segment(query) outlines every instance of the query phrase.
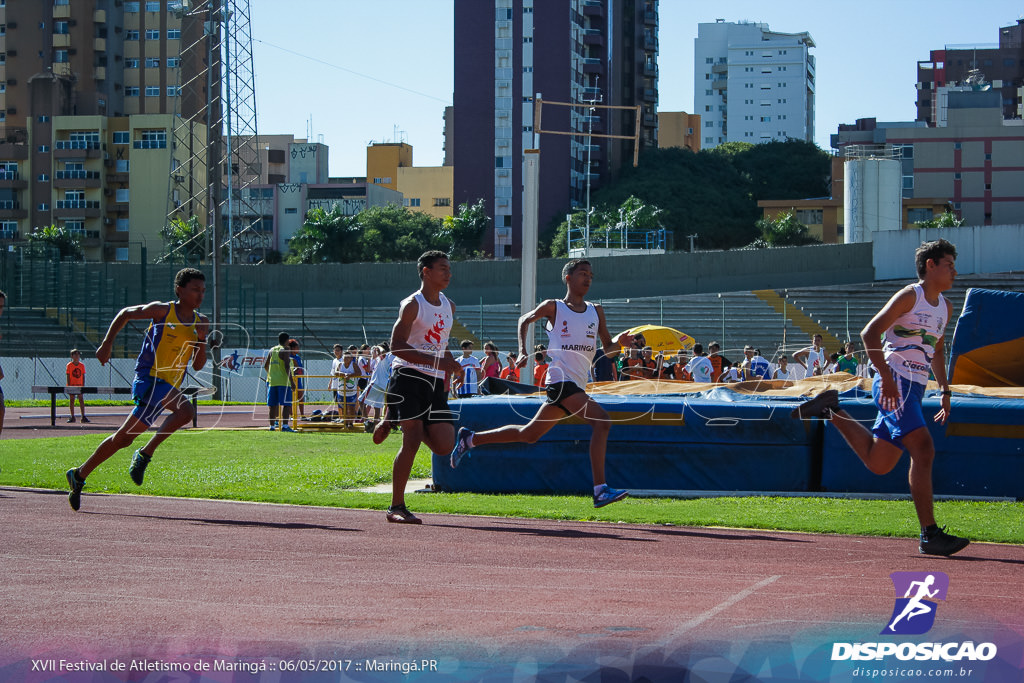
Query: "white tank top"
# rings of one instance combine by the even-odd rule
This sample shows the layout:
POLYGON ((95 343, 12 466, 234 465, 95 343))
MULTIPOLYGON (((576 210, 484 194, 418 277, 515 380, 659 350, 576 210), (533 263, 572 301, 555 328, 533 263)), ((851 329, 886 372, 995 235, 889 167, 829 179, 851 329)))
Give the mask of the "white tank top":
POLYGON ((448 347, 448 342, 453 320, 453 316, 450 303, 443 293, 439 293, 440 305, 436 306, 428 302, 419 291, 412 296, 418 305, 418 314, 411 327, 407 342, 413 348, 425 354, 435 357, 435 361, 429 365, 412 363, 395 356, 392 368, 408 367, 430 376, 443 379, 446 372, 438 367, 448 347))
POLYGON ((563 300, 556 300, 556 315, 553 326, 550 320, 546 329, 549 340, 547 353, 551 359, 548 369, 545 383, 548 385, 568 381, 583 389, 587 387, 589 373, 596 350, 596 343, 599 318, 594 304, 586 301, 586 310, 582 313, 573 311, 563 300))
POLYGON ((948 309, 946 300, 940 293, 937 305, 933 306, 926 300, 923 289, 919 283, 913 286, 916 298, 913 308, 895 321, 892 327, 885 331, 883 338, 883 349, 887 363, 896 374, 918 384, 927 384, 937 341, 943 336, 947 321, 948 309))

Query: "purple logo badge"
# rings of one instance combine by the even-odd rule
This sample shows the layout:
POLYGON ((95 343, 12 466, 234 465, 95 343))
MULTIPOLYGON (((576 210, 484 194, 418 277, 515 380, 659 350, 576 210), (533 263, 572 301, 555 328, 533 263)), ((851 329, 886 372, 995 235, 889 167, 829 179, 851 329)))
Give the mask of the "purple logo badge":
POLYGON ((925 633, 931 629, 934 623, 938 600, 945 601, 949 586, 949 576, 942 572, 893 572, 890 576, 892 580, 896 597, 893 612, 888 624, 881 634, 917 635, 925 633))

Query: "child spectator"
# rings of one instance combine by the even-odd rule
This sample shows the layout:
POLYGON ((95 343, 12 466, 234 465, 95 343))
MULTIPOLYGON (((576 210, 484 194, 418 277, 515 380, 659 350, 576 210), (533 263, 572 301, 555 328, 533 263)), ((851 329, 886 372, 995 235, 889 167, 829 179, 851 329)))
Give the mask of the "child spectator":
MULTIPOLYGON (((66 366, 66 386, 71 387, 80 387, 84 386, 85 374, 85 367, 81 360, 79 349, 72 349, 70 353, 71 360, 66 366)), ((69 399, 70 416, 67 422, 72 423, 76 422, 74 412, 75 398, 77 395, 79 404, 82 424, 91 422, 85 415, 84 395, 80 393, 69 395, 69 399)))
POLYGON ((472 355, 474 344, 472 340, 462 340, 460 347, 462 351, 462 356, 456 359, 463 369, 464 375, 461 381, 455 382, 455 387, 456 395, 461 398, 475 395, 479 392, 478 380, 481 370, 481 364, 479 360, 472 355))

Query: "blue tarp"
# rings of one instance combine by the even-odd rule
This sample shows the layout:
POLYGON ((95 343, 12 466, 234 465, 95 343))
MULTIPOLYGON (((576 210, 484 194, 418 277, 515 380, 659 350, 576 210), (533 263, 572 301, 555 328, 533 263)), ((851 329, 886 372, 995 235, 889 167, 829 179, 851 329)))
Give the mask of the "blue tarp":
MULTIPOLYGON (((867 470, 832 425, 822 420, 794 421, 788 414, 803 398, 741 394, 723 387, 695 394, 596 396, 613 420, 606 457, 607 480, 612 486, 637 489, 777 492, 824 491, 879 493, 907 493, 907 456, 889 475, 877 476, 867 470)), ((935 494, 1024 497, 1024 427, 1024 401, 972 396, 954 398, 953 420, 947 427, 930 426, 937 452, 934 473, 935 494)), ((436 490, 457 492, 585 494, 592 488, 588 449, 591 429, 580 420, 566 420, 555 427, 536 443, 478 447, 455 471, 449 467, 446 454, 433 456, 433 480, 436 490)), ((538 396, 487 396, 452 402, 460 414, 460 425, 475 430, 528 422, 543 400, 538 396)), ((842 406, 856 418, 872 423, 876 412, 867 393, 858 387, 842 394, 842 406)), ((925 414, 929 419, 940 407, 936 396, 925 399, 925 414)))

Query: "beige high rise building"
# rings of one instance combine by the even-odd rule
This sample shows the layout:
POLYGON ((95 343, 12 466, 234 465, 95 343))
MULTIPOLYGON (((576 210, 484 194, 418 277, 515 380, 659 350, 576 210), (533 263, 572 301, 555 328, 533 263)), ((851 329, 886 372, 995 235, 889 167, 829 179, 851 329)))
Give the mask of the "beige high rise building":
MULTIPOLYGON (((203 69, 201 64, 182 64, 179 54, 183 39, 200 37, 201 23, 190 20, 183 25, 181 0, 30 0, 0 3, 0 248, 23 241, 34 228, 56 224, 79 234, 88 260, 127 260, 130 244, 146 244, 154 256, 163 247, 157 235, 166 213, 175 112, 197 111, 203 102, 180 102, 182 79, 203 69)), ((192 183, 205 183, 205 178, 191 178, 192 183)))

